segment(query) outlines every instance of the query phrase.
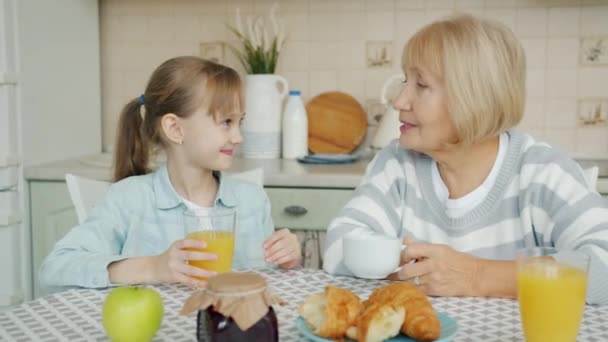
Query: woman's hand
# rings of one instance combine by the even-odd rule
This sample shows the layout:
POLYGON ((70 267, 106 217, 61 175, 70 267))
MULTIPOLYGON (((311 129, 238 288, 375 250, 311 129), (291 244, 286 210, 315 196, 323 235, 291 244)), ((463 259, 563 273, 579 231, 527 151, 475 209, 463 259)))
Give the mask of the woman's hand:
POLYGON ((296 235, 292 233, 287 229, 282 229, 275 232, 263 243, 264 251, 264 257, 266 262, 276 264, 285 269, 290 269, 299 266, 301 262, 301 249, 300 244, 296 235))
POLYGON ((217 256, 213 254, 189 250, 185 249, 204 249, 208 246, 204 241, 188 239, 184 239, 176 241, 163 253, 157 256, 155 274, 158 281, 164 283, 180 283, 195 287, 206 287, 206 281, 195 278, 198 277, 208 278, 217 274, 217 272, 202 269, 188 264, 188 260, 216 260, 217 256))
POLYGON ((481 259, 468 254, 456 251, 447 245, 420 243, 410 242, 402 254, 401 262, 402 266, 401 270, 388 276, 392 280, 407 280, 417 285, 426 295, 441 296, 478 296, 477 286, 478 276, 481 259), (418 260, 414 263, 408 263, 412 260, 418 260))

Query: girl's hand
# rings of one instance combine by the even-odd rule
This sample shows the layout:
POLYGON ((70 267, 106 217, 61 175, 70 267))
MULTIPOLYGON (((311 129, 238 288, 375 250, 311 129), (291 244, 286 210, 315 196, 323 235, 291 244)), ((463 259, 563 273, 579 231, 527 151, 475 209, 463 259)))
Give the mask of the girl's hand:
POLYGON ((270 238, 263 243, 265 262, 276 264, 285 269, 290 269, 300 265, 301 261, 301 247, 296 235, 292 233, 287 229, 282 229, 273 233, 270 238))
POLYGON ((202 269, 188 264, 188 260, 216 260, 217 256, 213 254, 195 251, 185 250, 190 248, 201 249, 207 248, 206 241, 183 239, 174 242, 165 252, 157 256, 155 273, 158 281, 164 283, 180 283, 195 287, 206 287, 206 281, 195 278, 198 277, 208 278, 217 274, 217 272, 202 269))
POLYGON ((459 252, 446 245, 421 243, 410 243, 403 253, 401 262, 403 266, 400 271, 389 275, 390 280, 406 280, 416 284, 426 295, 441 296, 477 296, 478 274, 481 259, 466 253, 459 252), (410 260, 418 260, 410 264, 410 260))

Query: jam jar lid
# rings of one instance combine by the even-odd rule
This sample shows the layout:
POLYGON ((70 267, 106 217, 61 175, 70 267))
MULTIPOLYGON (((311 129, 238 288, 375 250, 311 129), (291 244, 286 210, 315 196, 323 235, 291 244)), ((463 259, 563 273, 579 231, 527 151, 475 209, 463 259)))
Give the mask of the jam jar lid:
POLYGON ((254 273, 247 273, 227 272, 208 279, 207 285, 207 289, 217 295, 233 293, 252 294, 257 290, 261 291, 265 290, 267 284, 265 278, 258 274, 254 273))
POLYGON ((226 317, 231 317, 236 322, 240 329, 244 331, 251 327, 260 319, 264 317, 269 310, 269 306, 276 304, 286 304, 281 298, 270 293, 266 285, 266 281, 261 275, 254 273, 245 273, 227 272, 208 279, 208 288, 193 294, 187 299, 181 311, 181 314, 188 314, 196 310, 203 310, 212 306, 215 311, 226 317))

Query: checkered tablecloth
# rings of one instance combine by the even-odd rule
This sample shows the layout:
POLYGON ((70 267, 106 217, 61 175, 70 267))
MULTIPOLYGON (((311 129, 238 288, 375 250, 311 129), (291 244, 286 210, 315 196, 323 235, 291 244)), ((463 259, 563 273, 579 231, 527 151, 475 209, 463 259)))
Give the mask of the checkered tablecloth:
MULTIPOLYGON (((37 299, 20 305, 9 311, 0 313, 0 341, 107 341, 101 322, 101 313, 102 303, 109 290, 97 290, 81 289, 67 291, 37 299)), ((434 307, 452 317, 458 321, 459 331, 456 341, 523 341, 517 302, 513 300, 473 298, 432 298, 434 307)), ((280 341, 304 341, 295 327, 296 309, 306 296, 321 291, 325 285, 331 284, 352 289, 364 299, 373 289, 384 284, 384 281, 364 280, 342 277, 334 277, 326 274, 319 270, 304 269, 291 271, 275 270, 266 270, 261 272, 268 280, 274 292, 289 303, 285 306, 275 308, 280 326, 280 341)), ((162 325, 154 340, 159 341, 195 341, 196 314, 185 317, 177 315, 182 305, 192 290, 184 286, 172 285, 153 286, 162 296, 165 308, 165 314, 162 325)), ((578 341, 608 341, 608 306, 601 307, 587 306, 578 341)))

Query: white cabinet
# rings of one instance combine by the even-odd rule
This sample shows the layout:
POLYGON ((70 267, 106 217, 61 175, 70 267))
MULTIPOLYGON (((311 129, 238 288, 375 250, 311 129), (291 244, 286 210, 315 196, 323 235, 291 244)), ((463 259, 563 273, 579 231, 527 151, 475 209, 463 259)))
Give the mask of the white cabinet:
POLYGON ((101 152, 99 20, 98 1, 60 0, 47 1, 31 0, 0 0, 0 275, 0 309, 32 296, 32 269, 29 219, 27 215, 28 192, 23 175, 23 166, 54 160, 65 159, 101 152))

